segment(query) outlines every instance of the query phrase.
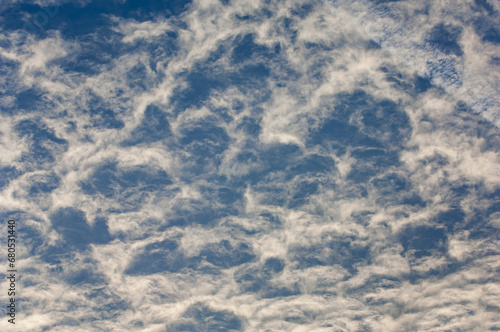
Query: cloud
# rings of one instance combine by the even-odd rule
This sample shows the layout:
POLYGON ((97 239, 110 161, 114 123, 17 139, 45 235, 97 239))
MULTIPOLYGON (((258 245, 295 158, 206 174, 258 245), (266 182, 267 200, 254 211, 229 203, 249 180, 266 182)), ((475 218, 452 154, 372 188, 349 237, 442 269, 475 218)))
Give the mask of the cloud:
MULTIPOLYGON (((22 314, 18 323, 24 330, 66 330, 73 326, 86 330, 320 330, 484 330, 497 328, 498 195, 499 191, 498 154, 498 4, 486 1, 460 1, 455 3, 390 1, 338 1, 251 2, 201 1, 155 7, 152 3, 129 1, 100 6, 97 2, 63 5, 42 32, 20 31, 13 22, 3 25, 0 40, 0 90, 1 216, 19 221, 22 314)), ((10 1, 4 8, 25 8, 30 2, 10 1)))

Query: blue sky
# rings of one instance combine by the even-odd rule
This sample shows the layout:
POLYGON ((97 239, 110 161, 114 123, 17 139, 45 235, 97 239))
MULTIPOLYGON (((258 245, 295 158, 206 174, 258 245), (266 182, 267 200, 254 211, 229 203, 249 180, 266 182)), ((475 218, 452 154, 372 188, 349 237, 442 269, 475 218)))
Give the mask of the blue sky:
MULTIPOLYGON (((257 1, 5 0, 0 5, 0 209, 1 220, 18 220, 18 331, 350 331, 500 331, 499 241, 500 200, 500 4, 491 0, 427 1, 257 1)), ((0 319, 0 330, 13 330, 6 317, 0 319)), ((8 289, 5 277, 0 289, 8 289)))

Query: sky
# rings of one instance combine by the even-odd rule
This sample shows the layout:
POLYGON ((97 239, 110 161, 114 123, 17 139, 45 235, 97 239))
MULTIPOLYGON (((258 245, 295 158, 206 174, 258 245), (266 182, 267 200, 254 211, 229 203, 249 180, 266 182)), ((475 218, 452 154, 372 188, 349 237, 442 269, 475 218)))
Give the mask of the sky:
POLYGON ((0 331, 21 331, 489 331, 500 331, 500 128, 500 2, 492 0, 418 1, 374 0, 273 1, 263 0, 195 0, 191 1, 127 0, 3 0, 0 5, 0 218, 2 226, 0 264, 0 331), (7 222, 16 219, 17 324, 8 323, 7 222))

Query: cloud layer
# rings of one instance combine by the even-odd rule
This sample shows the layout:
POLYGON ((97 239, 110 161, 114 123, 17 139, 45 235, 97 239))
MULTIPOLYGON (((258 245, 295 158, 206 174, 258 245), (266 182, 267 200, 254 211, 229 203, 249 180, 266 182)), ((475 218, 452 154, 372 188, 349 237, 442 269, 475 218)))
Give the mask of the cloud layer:
MULTIPOLYGON (((445 2, 427 1, 203 1, 166 3, 126 1, 105 4, 97 2, 6 1, 0 8, 0 154, 0 209, 3 220, 16 219, 19 223, 19 328, 28 331, 65 331, 72 328, 91 331, 404 331, 500 330, 498 270, 500 108, 499 93, 499 3, 485 0, 445 2)), ((11 328, 4 318, 0 328, 11 328)))

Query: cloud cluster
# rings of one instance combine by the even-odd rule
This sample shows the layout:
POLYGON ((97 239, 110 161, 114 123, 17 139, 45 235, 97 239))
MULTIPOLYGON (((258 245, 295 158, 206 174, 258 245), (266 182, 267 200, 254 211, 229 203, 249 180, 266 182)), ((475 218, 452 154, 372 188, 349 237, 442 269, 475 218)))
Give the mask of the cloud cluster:
POLYGON ((0 211, 3 219, 19 220, 20 328, 27 331, 105 330, 196 331, 402 331, 492 330, 500 328, 498 276, 498 245, 500 177, 499 84, 499 3, 485 0, 447 2, 367 1, 198 1, 157 6, 130 0, 107 5, 92 1, 59 4, 58 12, 34 33, 6 15, 15 11, 27 17, 53 3, 11 1, 2 6, 0 44, 0 211))

